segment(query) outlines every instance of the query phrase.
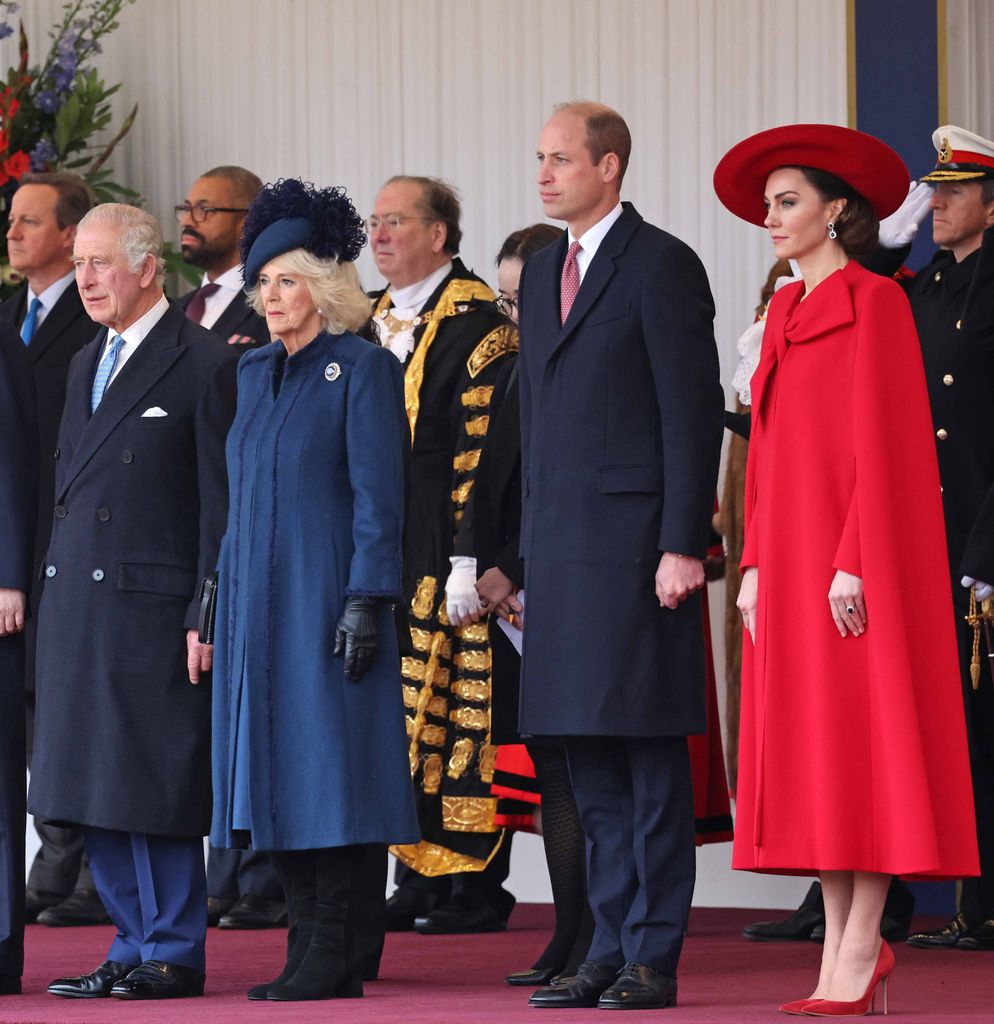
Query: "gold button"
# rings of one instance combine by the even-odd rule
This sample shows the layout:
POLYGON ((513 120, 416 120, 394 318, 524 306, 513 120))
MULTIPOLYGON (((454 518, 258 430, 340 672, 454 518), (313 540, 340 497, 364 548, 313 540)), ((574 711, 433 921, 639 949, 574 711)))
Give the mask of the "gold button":
POLYGON ((957 330, 960 330, 962 321, 961 320, 957 320, 956 325, 955 325, 957 330))
POLYGON ((954 383, 953 375, 947 373, 943 376, 942 380, 945 385, 950 386, 954 383))
POLYGON ((943 428, 941 428, 936 431, 936 435, 939 440, 946 440, 948 436, 947 431, 943 428))
POLYGON ((937 282, 941 281, 941 277, 942 277, 941 271, 935 273, 934 277, 934 281, 937 282))

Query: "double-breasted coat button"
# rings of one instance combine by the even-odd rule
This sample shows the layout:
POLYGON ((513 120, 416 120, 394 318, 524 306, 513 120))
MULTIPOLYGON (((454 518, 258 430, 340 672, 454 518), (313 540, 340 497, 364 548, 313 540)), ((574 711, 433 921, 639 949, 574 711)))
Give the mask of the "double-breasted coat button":
POLYGON ((942 275, 941 271, 937 271, 934 276, 934 281, 937 282, 941 281, 942 275))
POLYGON ((93 580, 98 582, 104 579, 104 571, 100 568, 93 570, 92 575, 93 580))
POLYGON ((120 458, 122 462, 126 464, 131 464, 134 459, 133 453, 129 450, 125 450, 121 452, 120 458))
POLYGON ((53 565, 48 565, 45 570, 45 577, 51 578, 55 576, 57 572, 57 568, 53 565))
POLYGON ((961 330, 962 321, 958 319, 955 325, 955 326, 957 330, 961 330))
POLYGON ((943 376, 942 380, 945 386, 950 386, 954 383, 954 379, 953 375, 947 373, 943 376))
POLYGON ((56 506, 54 510, 54 514, 57 519, 65 519, 68 513, 66 507, 60 504, 56 506))
POLYGON ((56 447, 54 452, 54 456, 56 460, 60 457, 61 451, 59 447, 56 447))
POLYGON ((110 520, 111 515, 108 509, 104 507, 102 507, 97 510, 97 516, 98 520, 102 522, 106 522, 110 520))
POLYGON ((940 440, 946 440, 948 436, 948 432, 943 428, 939 428, 936 432, 936 437, 940 440))

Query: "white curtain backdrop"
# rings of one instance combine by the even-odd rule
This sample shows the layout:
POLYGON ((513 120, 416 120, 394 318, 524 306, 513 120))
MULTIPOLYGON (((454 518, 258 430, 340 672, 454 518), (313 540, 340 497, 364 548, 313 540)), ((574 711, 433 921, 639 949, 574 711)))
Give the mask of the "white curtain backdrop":
MULTIPOLYGON (((726 386, 736 365, 735 340, 748 323, 773 256, 764 232, 735 220, 715 200, 710 179, 717 160, 734 142, 762 128, 796 121, 846 122, 845 0, 281 0, 140 0, 122 13, 120 30, 108 40, 98 66, 109 81, 124 83, 115 101, 116 125, 135 101, 141 106, 136 124, 113 160, 117 179, 141 192, 175 241, 177 228, 171 212, 198 174, 216 164, 241 163, 267 180, 290 175, 347 187, 361 212, 368 214, 380 184, 395 172, 440 175, 457 185, 463 197, 464 259, 492 282, 494 255, 508 232, 542 218, 534 181, 534 152, 540 128, 556 102, 576 98, 599 99, 624 113, 635 144, 623 195, 646 217, 697 248, 708 270, 717 304, 716 330, 726 386)), ((729 846, 704 850, 697 902, 715 905, 789 905, 806 883, 729 873, 729 846)), ((520 899, 548 898, 537 840, 525 837, 518 847, 512 884, 520 899), (525 871, 522 856, 537 868, 525 871)), ((35 60, 48 46, 47 33, 61 11, 61 0, 32 0, 21 7, 35 60)), ((714 587, 712 604, 720 687, 723 590, 714 587)), ((15 60, 14 36, 0 43, 0 66, 15 60)), ((367 288, 379 283, 366 254, 359 265, 367 288)))
POLYGON ((947 0, 948 112, 949 121, 989 139, 994 139, 994 5, 988 0, 947 0))

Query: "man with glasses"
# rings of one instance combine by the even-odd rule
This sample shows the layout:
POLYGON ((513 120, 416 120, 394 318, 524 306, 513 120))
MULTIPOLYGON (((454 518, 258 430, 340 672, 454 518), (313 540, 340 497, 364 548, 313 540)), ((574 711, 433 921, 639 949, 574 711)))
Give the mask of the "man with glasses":
POLYGON ((460 205, 453 188, 435 178, 397 176, 383 185, 367 225, 374 260, 389 287, 374 295, 374 316, 382 342, 404 363, 406 399, 413 451, 405 553, 405 591, 414 650, 402 663, 412 775, 419 803, 422 843, 396 848, 398 889, 387 903, 388 928, 429 934, 503 930, 515 899, 500 886, 508 872, 510 840, 492 823, 497 802, 490 794, 496 748, 489 743, 489 656, 486 622, 480 622, 474 559, 452 559, 455 534, 469 500, 487 427, 490 396, 503 359, 516 347, 516 330, 495 310, 493 291, 459 261, 460 205))
MULTIPOLYGON (((253 311, 244 297, 240 261, 239 242, 248 207, 263 185, 257 175, 241 167, 228 165, 212 168, 194 182, 185 201, 174 209, 181 228, 181 253, 184 261, 205 271, 200 286, 178 300, 188 318, 218 335, 229 344, 257 347, 271 342, 265 320, 253 311)), ((266 854, 249 850, 210 848, 207 869, 208 899, 208 923, 226 929, 259 929, 279 926, 286 921, 285 897, 266 854)))
MULTIPOLYGON (((97 328, 86 314, 75 286, 71 256, 76 226, 93 202, 90 186, 74 174, 59 172, 24 175, 11 201, 7 227, 8 253, 12 269, 24 278, 24 283, 0 308, 0 319, 12 324, 26 349, 36 389, 40 464, 37 528, 34 545, 35 562, 42 558, 48 542, 54 504, 55 449, 64 402, 69 363, 76 352, 94 337, 97 328)), ((105 923, 107 917, 86 863, 81 830, 34 822, 41 844, 29 872, 26 894, 26 920, 52 926, 84 926, 105 923)), ((27 718, 27 755, 30 768, 34 722, 35 619, 29 617, 25 631, 25 679, 27 718)), ((33 574, 29 606, 37 609, 44 583, 33 574)))
POLYGON ((244 296, 240 266, 239 241, 248 207, 262 186, 262 181, 253 173, 239 166, 219 166, 208 171, 194 182, 184 203, 174 207, 181 230, 180 247, 184 261, 205 271, 201 285, 180 299, 188 318, 219 335, 230 344, 254 347, 268 344, 271 340, 265 321, 250 308, 244 296))

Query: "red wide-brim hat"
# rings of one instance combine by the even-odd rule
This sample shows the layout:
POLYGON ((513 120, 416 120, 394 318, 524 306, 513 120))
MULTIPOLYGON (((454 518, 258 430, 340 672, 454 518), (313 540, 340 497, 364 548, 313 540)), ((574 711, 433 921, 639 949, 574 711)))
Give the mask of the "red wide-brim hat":
POLYGON ((836 125, 822 124, 797 124, 778 127, 761 132, 738 143, 719 162, 714 173, 714 188, 722 204, 736 216, 762 227, 767 216, 763 198, 769 173, 781 167, 794 166, 815 168, 835 175, 868 200, 881 220, 895 211, 907 196, 910 182, 909 172, 899 155, 889 146, 869 134, 836 125))

